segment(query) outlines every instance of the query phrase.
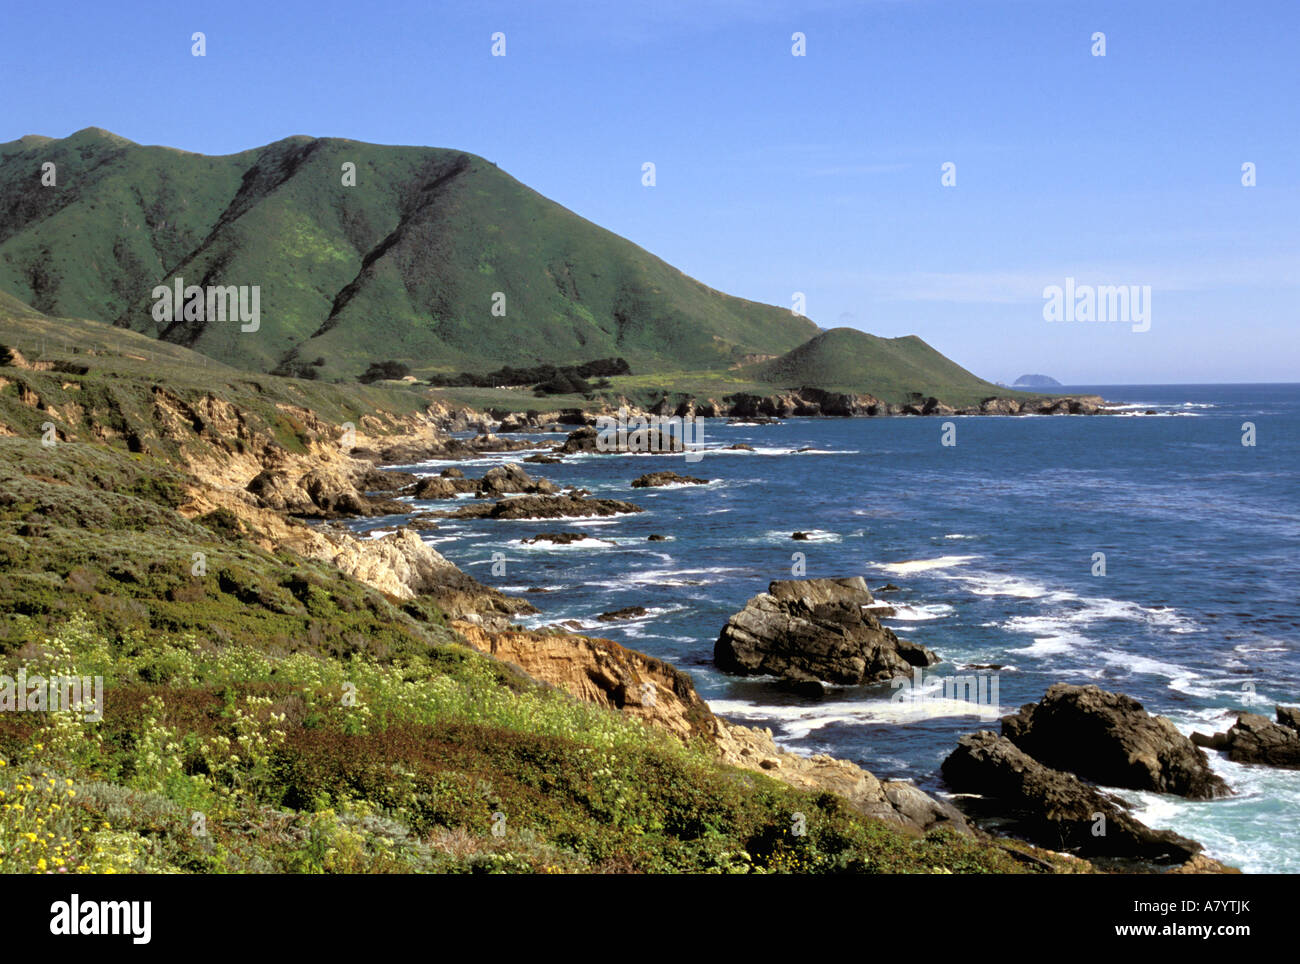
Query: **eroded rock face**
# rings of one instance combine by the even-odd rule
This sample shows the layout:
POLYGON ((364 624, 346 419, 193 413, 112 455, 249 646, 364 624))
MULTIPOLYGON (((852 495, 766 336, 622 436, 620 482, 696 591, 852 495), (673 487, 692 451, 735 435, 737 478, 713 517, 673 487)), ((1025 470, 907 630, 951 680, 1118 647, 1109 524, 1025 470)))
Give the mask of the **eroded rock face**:
POLYGON ((1019 712, 1002 720, 1002 734, 1019 748, 1047 766, 1073 773, 1102 785, 1170 793, 1194 799, 1211 799, 1231 793, 1225 782, 1211 771, 1207 757, 1166 718, 1147 713, 1139 702, 1126 695, 1105 691, 1095 686, 1057 684, 1050 687, 1040 703, 1023 705, 1019 712))
POLYGON ((1170 831, 1152 830, 1128 814, 1119 802, 1069 773, 1046 767, 1006 738, 985 730, 962 738, 956 750, 942 763, 943 778, 953 790, 995 799, 1002 808, 1000 813, 1016 820, 1017 830, 1036 844, 1086 855, 1146 860, 1158 863, 1183 864, 1202 850, 1199 844, 1170 831))
POLYGON ((1225 733, 1208 736, 1198 733, 1193 734, 1192 739, 1197 745, 1225 752, 1230 760, 1241 763, 1265 765, 1300 770, 1300 713, 1297 709, 1278 706, 1276 710, 1277 720, 1276 724, 1260 714, 1241 713, 1232 727, 1225 733))
POLYGON ((372 514, 369 501, 357 491, 351 480, 342 472, 332 467, 323 467, 311 470, 299 480, 298 484, 307 494, 313 503, 322 513, 333 516, 364 515, 372 514))
POLYGON ((246 490, 255 496, 264 508, 296 514, 300 514, 314 510, 315 505, 305 490, 296 484, 288 472, 268 469, 255 476, 246 486, 246 490))
POLYGON ((984 414, 1003 415, 1012 415, 1019 414, 1021 410, 1021 403, 1014 399, 991 397, 983 400, 979 406, 979 411, 984 414))
POLYGON ((694 689, 689 676, 671 665, 606 640, 564 633, 531 632, 514 629, 493 633, 474 623, 457 621, 451 624, 472 646, 518 666, 530 676, 590 702, 627 713, 686 740, 703 739, 716 748, 719 758, 731 765, 768 775, 799 789, 834 793, 844 798, 853 809, 917 834, 942 825, 963 833, 974 832, 960 811, 907 783, 881 780, 851 762, 820 755, 809 758, 778 748, 770 731, 737 725, 714 715, 694 689))
POLYGON ((446 612, 454 616, 507 616, 538 611, 524 599, 507 596, 466 574, 426 543, 413 531, 404 529, 394 534, 377 539, 361 540, 337 536, 331 560, 336 567, 352 577, 377 587, 397 585, 403 591, 393 594, 403 598, 428 595, 446 612))
POLYGON ((306 517, 333 518, 348 516, 369 516, 406 512, 408 507, 389 499, 368 496, 359 491, 350 466, 332 464, 318 467, 303 474, 295 482, 290 471, 272 468, 264 469, 244 487, 263 508, 306 517))
POLYGON ((518 666, 531 677, 557 687, 578 698, 608 708, 620 710, 669 731, 683 739, 711 735, 713 716, 686 674, 657 659, 622 647, 613 641, 564 633, 535 632, 516 629, 494 632, 464 621, 451 624, 475 648, 518 666))
POLYGON ((793 580, 775 580, 770 583, 768 592, 778 600, 786 603, 803 602, 809 605, 836 603, 842 602, 866 607, 875 601, 862 576, 837 578, 793 580))
POLYGON ((859 812, 914 832, 923 832, 940 827, 947 827, 962 833, 974 833, 967 819, 951 804, 928 795, 911 784, 899 781, 883 781, 851 762, 820 754, 806 757, 779 749, 770 730, 741 726, 717 717, 714 737, 721 758, 731 765, 769 775, 799 789, 832 792, 842 797, 859 812))
POLYGON ((863 608, 875 602, 861 577, 842 579, 772 581, 768 592, 749 599, 744 609, 729 620, 715 644, 714 661, 722 671, 748 675, 771 674, 798 681, 820 681, 851 685, 911 675, 913 668, 937 664, 939 657, 924 647, 900 639, 863 608))

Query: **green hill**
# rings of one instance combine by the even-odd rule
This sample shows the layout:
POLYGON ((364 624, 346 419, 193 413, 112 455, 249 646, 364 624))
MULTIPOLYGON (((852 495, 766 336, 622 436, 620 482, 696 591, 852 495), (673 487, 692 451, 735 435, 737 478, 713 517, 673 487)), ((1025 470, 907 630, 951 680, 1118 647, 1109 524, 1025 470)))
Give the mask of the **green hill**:
POLYGON ((990 396, 1021 397, 1024 393, 1012 392, 979 378, 941 354, 915 335, 886 339, 851 328, 836 328, 822 333, 778 358, 742 369, 741 373, 757 381, 792 388, 807 386, 850 392, 866 392, 893 404, 905 403, 914 394, 938 397, 952 405, 970 405, 990 396))
POLYGON ((238 367, 263 371, 325 359, 317 372, 327 378, 355 376, 375 360, 400 359, 417 372, 494 369, 502 364, 569 363, 622 355, 639 371, 720 369, 749 354, 779 354, 815 335, 816 326, 786 310, 731 297, 693 280, 647 252, 537 194, 482 158, 454 150, 371 145, 349 140, 294 137, 234 155, 212 157, 138 144, 91 127, 61 140, 32 136, 0 145, 0 289, 46 314, 100 319, 189 347, 238 367), (260 330, 243 334, 235 322, 154 322, 151 291, 179 276, 188 284, 260 286, 260 330), (505 293, 506 317, 492 316, 494 292, 505 293), (356 186, 343 187, 342 165, 356 164, 356 186), (41 186, 44 164, 53 163, 57 183, 41 186))

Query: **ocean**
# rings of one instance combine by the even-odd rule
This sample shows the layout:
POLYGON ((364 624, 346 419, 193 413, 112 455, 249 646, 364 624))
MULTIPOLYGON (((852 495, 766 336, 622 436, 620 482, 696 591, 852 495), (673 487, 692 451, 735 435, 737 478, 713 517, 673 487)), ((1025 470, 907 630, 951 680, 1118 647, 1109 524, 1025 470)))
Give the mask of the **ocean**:
MULTIPOLYGON (((981 673, 995 683, 999 713, 1039 699, 1053 682, 1090 683, 1131 695, 1187 733, 1222 731, 1242 708, 1272 716, 1275 703, 1300 703, 1300 385, 1070 386, 1062 391, 1098 394, 1125 407, 1119 416, 795 419, 764 426, 707 422, 702 461, 686 462, 681 456, 570 455, 562 465, 525 464, 530 474, 642 505, 642 514, 590 520, 449 521, 421 536, 480 581, 528 598, 543 611, 528 626, 575 620, 587 631, 670 661, 690 673, 715 712, 750 725, 767 726, 788 749, 853 759, 882 778, 908 778, 929 792, 944 793, 938 767, 963 733, 998 728, 989 708, 942 697, 941 680, 926 673, 924 699, 906 701, 890 684, 830 689, 822 699, 783 692, 771 678, 731 678, 712 668, 713 645, 726 620, 775 578, 863 576, 896 611, 885 624, 944 658, 934 673, 981 673), (666 469, 713 480, 706 486, 631 489, 633 477, 666 469), (585 532, 589 538, 564 546, 522 544, 524 537, 560 530, 585 532), (646 606, 646 617, 599 623, 595 615, 629 606, 646 606), (955 425, 955 445, 940 444, 947 421, 955 425), (753 446, 753 452, 720 450, 739 441, 753 446)), ((1300 772, 1235 765, 1209 754, 1236 796, 1211 803, 1122 790, 1142 821, 1201 841, 1211 856, 1250 872, 1300 872, 1300 772)), ((528 453, 512 453, 457 465, 471 475, 528 453)), ((396 519, 357 522, 358 529, 389 531, 396 519)), ((448 463, 429 462, 403 469, 434 474, 448 463)), ((539 447, 564 436, 539 435, 539 447)))

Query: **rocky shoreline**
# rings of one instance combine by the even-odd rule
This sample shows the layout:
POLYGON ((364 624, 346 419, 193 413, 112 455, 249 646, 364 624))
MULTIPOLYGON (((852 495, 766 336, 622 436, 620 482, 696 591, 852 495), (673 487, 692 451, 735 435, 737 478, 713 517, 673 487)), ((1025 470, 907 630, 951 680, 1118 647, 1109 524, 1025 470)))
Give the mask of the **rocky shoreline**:
MULTIPOLYGON (((900 781, 883 781, 850 761, 792 753, 777 746, 770 731, 740 726, 713 714, 685 675, 668 664, 604 640, 569 631, 523 631, 513 620, 537 607, 474 580, 421 539, 418 530, 437 527, 440 518, 551 518, 640 512, 637 505, 560 488, 514 464, 491 468, 475 479, 452 467, 431 478, 390 468, 431 459, 459 461, 531 449, 538 443, 499 434, 577 424, 550 455, 529 457, 540 464, 595 449, 587 413, 532 413, 512 419, 438 405, 418 414, 376 413, 360 417, 351 438, 309 410, 280 405, 281 416, 296 426, 302 450, 288 451, 271 429, 220 396, 183 397, 160 386, 153 389, 151 410, 127 440, 135 451, 169 450, 193 479, 178 509, 188 519, 227 515, 247 540, 269 552, 286 551, 326 563, 395 600, 431 599, 449 618, 451 627, 472 646, 578 698, 619 710, 687 741, 703 740, 723 762, 774 777, 792 786, 837 795, 857 811, 920 835, 938 827, 991 839, 977 824, 982 808, 966 805, 977 797, 1024 818, 1014 834, 1051 851, 1129 858, 1211 871, 1224 869, 1198 855, 1199 845, 1144 827, 1088 783, 1094 771, 1068 765, 1008 734, 966 737, 945 765, 961 808, 900 781), (411 521, 388 536, 361 539, 339 523, 346 518, 406 515, 411 521), (1081 823, 1101 813, 1115 829, 1108 848, 1089 847, 1081 823), (414 513, 406 497, 439 500, 470 494, 476 501, 450 510, 414 513)), ((884 681, 939 662, 941 655, 901 639, 878 621, 887 614, 860 579, 775 581, 727 622, 714 654, 727 671, 778 676, 800 692, 820 692, 824 685, 884 681)), ((672 414, 766 419, 796 415, 973 414, 930 403, 894 411, 860 397, 799 394, 771 400, 740 399, 725 407, 679 403, 672 414)), ((57 413, 101 441, 112 439, 115 428, 87 411, 57 413)), ((655 471, 631 482, 636 487, 699 485, 708 480, 655 471)), ((1230 752, 1261 728, 1245 718, 1221 743, 1230 752)), ((1100 412, 1100 401, 1054 403, 1054 411, 1100 412)), ((990 398, 977 414, 1023 414, 990 398)), ((1055 866, 1019 848, 1016 859, 1055 866)), ((630 610, 606 614, 611 621, 641 615, 630 610)), ((78 440, 70 427, 59 440, 78 440)))
POLYGON ((1009 416, 1048 415, 1107 415, 1111 410, 1100 395, 1051 396, 1040 399, 1020 399, 993 395, 973 405, 953 406, 936 397, 919 395, 907 403, 889 403, 869 394, 837 392, 807 387, 768 395, 739 393, 718 398, 699 398, 692 396, 666 396, 652 405, 642 406, 620 396, 591 412, 581 409, 488 409, 485 415, 493 421, 492 430, 504 434, 567 430, 573 426, 593 426, 598 415, 612 415, 623 409, 631 416, 719 418, 767 423, 784 418, 799 417, 1009 416))
MULTIPOLYGON (((1052 686, 1044 700, 1002 720, 1002 735, 986 730, 964 737, 944 762, 941 773, 954 795, 952 803, 901 781, 882 781, 855 764, 822 755, 807 757, 779 748, 770 731, 737 725, 711 712, 685 674, 664 662, 564 627, 532 632, 513 624, 513 615, 537 611, 531 604, 480 585, 405 529, 392 536, 364 541, 446 605, 454 628, 474 647, 582 700, 619 710, 689 741, 704 739, 726 763, 777 777, 793 786, 835 793, 860 812, 921 835, 940 825, 962 834, 1010 834, 1033 845, 1121 869, 1221 873, 1233 870, 1203 856, 1201 845, 1172 832, 1151 829, 1130 815, 1128 804, 1098 786, 1129 786, 1207 799, 1231 792, 1208 768, 1204 753, 1163 718, 1152 717, 1130 698, 1087 687, 1052 686), (1082 742, 1066 736, 1081 726, 1092 728, 1098 759, 1067 758, 1060 754, 1082 742), (1127 768, 1147 776, 1117 779, 1127 768)), ((894 679, 940 662, 941 656, 900 638, 878 621, 886 612, 860 578, 775 581, 726 623, 715 646, 715 663, 726 672, 780 677, 783 688, 818 695, 825 687, 894 679)), ((591 499, 581 490, 561 491, 513 463, 491 469, 475 480, 452 468, 429 478, 380 468, 384 464, 430 458, 455 460, 534 447, 535 443, 492 435, 486 422, 463 416, 459 424, 481 430, 473 440, 419 438, 359 449, 352 478, 333 476, 345 494, 323 487, 318 469, 297 480, 320 516, 339 518, 341 505, 362 505, 361 516, 411 509, 394 496, 442 500, 469 493, 479 501, 452 510, 421 513, 421 519, 454 518, 551 518, 640 512, 639 506, 617 500, 591 499)), ((592 429, 584 425, 552 448, 556 456, 591 450, 592 429)), ((651 473, 632 481, 640 487, 705 483, 673 473, 651 473)), ((261 501, 285 488, 262 481, 246 490, 261 501)), ((608 621, 640 615, 630 612, 601 614, 608 621)), ((1227 750, 1237 737, 1214 738, 1227 750)))

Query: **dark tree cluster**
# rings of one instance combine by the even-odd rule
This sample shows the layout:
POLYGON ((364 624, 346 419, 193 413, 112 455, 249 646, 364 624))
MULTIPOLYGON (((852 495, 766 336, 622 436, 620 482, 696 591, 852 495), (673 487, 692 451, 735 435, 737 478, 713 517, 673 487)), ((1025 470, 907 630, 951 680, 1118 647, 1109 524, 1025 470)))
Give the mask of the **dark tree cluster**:
POLYGON ((587 394, 594 387, 586 380, 598 377, 597 387, 608 387, 607 377, 631 374, 631 367, 622 357, 593 360, 579 365, 558 366, 546 364, 524 368, 506 366, 487 374, 465 372, 455 375, 436 375, 431 377, 430 384, 441 387, 476 387, 487 388, 505 385, 530 385, 538 395, 572 394, 587 394))

